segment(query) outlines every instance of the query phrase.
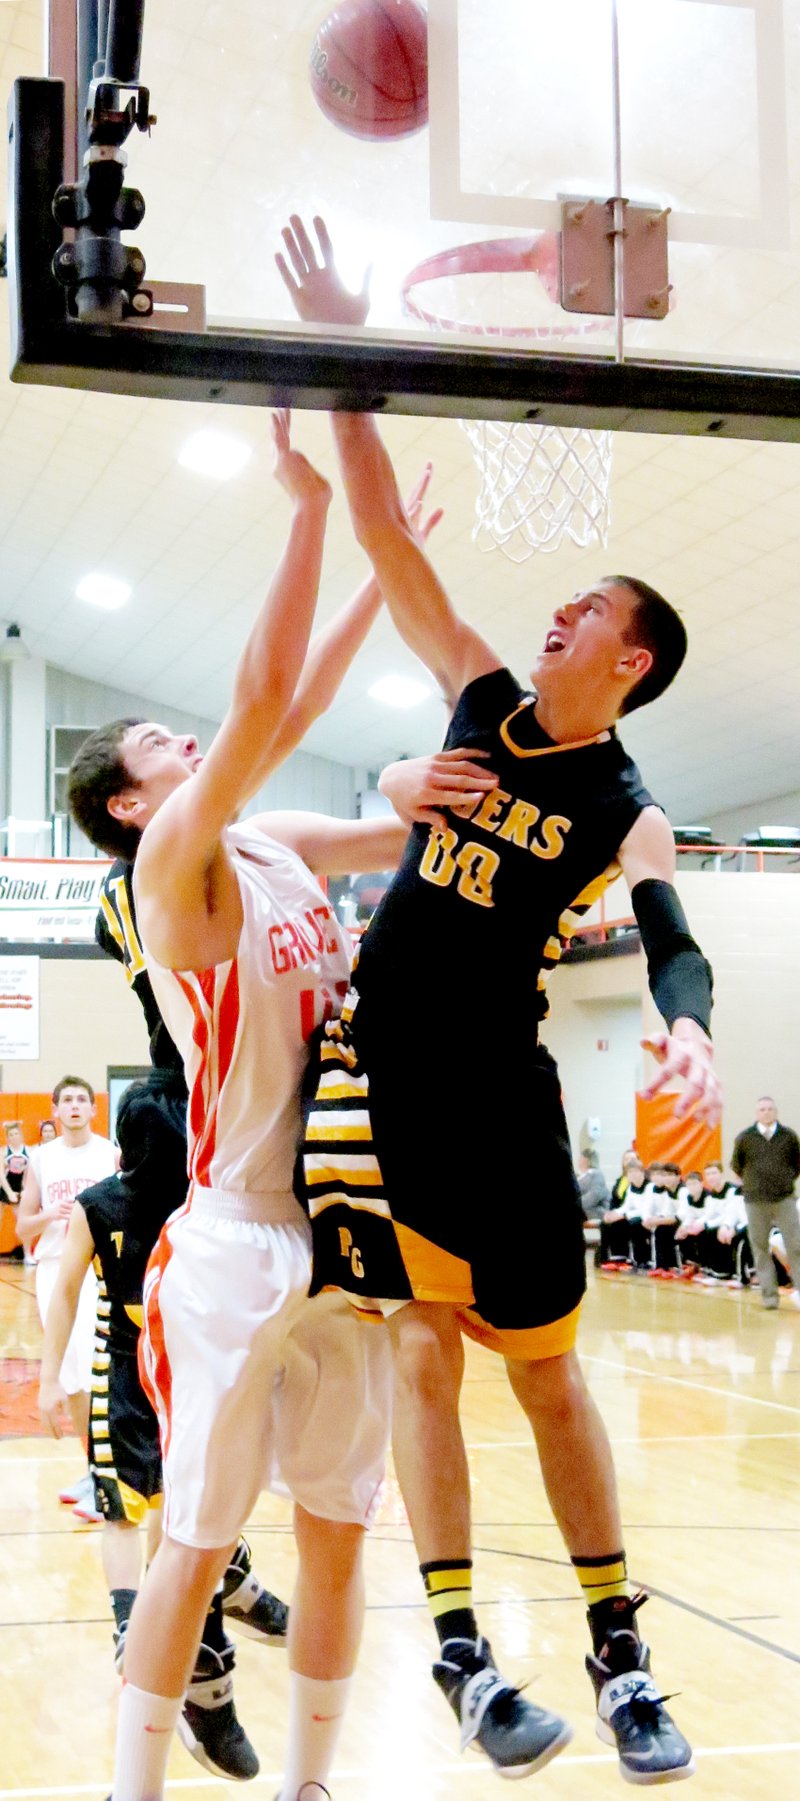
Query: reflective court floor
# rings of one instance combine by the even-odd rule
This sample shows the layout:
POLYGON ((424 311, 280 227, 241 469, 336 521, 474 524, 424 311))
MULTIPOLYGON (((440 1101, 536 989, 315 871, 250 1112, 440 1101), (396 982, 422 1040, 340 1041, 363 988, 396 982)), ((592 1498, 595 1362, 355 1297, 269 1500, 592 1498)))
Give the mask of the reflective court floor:
MULTIPOLYGON (((778 1314, 763 1312, 756 1297, 620 1277, 592 1280, 580 1339, 591 1386, 609 1427, 618 1466, 631 1576, 652 1594, 639 1621, 652 1646, 655 1676, 697 1749, 697 1771, 686 1797, 789 1801, 800 1785, 800 1314, 783 1299, 778 1314)), ((0 1801, 39 1796, 104 1797, 109 1793, 118 1680, 113 1669, 110 1615, 101 1572, 99 1529, 83 1527, 57 1500, 57 1489, 80 1470, 74 1442, 43 1439, 35 1422, 36 1363, 40 1340, 31 1273, 4 1264, 0 1279, 0 1801)), ((604 1800, 624 1793, 614 1756, 595 1738, 583 1609, 562 1543, 550 1517, 526 1428, 496 1358, 470 1346, 462 1411, 474 1489, 476 1601, 501 1668, 571 1719, 576 1736, 559 1759, 516 1791, 544 1801, 604 1800)), ((390 1477, 366 1557, 368 1611, 359 1668, 331 1785, 333 1801, 487 1801, 503 1792, 482 1757, 458 1754, 456 1728, 428 1673, 433 1645, 410 1535, 395 1481, 390 1477)), ((250 1794, 272 1800, 279 1787, 287 1689, 285 1654, 238 1639, 236 1706, 262 1761, 250 1794)), ((247 1529, 257 1570, 268 1586, 288 1598, 295 1568, 288 1505, 265 1496, 247 1529)), ((203 1773, 178 1743, 171 1754, 168 1791, 190 1801, 228 1786, 203 1773)))

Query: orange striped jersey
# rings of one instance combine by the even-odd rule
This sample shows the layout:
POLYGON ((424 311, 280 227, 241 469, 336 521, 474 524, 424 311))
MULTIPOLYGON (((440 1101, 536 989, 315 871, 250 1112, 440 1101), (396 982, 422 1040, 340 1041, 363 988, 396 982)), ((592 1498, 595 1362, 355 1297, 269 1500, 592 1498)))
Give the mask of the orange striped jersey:
POLYGON ((300 1127, 299 1100, 309 1037, 324 1020, 339 1014, 348 983, 349 955, 331 905, 300 857, 247 820, 225 831, 225 842, 242 896, 243 922, 236 958, 201 972, 167 971, 143 948, 160 1013, 183 1058, 188 1088, 189 1174, 194 1183, 213 1189, 286 1198, 292 1195, 293 1171, 300 1127))

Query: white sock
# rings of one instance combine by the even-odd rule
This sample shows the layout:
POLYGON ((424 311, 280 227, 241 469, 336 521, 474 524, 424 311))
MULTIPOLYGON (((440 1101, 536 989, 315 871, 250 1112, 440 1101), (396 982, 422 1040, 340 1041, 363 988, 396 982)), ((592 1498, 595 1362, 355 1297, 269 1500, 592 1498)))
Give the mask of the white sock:
POLYGON ((152 1695, 127 1682, 123 1687, 119 1705, 112 1801, 162 1801, 167 1761, 173 1732, 182 1708, 182 1700, 152 1695))
MULTIPOLYGON (((288 1739, 284 1780, 278 1801, 296 1801, 304 1786, 317 1784, 325 1788, 332 1763, 351 1684, 351 1678, 328 1681, 312 1679, 292 1671, 290 1675, 288 1739)), ((124 1800, 115 1796, 114 1801, 124 1800)))

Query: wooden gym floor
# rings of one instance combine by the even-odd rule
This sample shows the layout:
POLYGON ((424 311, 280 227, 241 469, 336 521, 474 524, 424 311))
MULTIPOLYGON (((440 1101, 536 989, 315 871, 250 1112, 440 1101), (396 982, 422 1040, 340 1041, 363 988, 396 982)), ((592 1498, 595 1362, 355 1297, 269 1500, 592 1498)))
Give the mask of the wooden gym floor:
MULTIPOLYGON (((762 1311, 756 1296, 685 1288, 677 1284, 615 1277, 592 1280, 580 1339, 586 1367, 615 1446, 632 1578, 652 1591, 641 1621, 664 1692, 682 1691, 673 1707, 699 1755, 689 1796, 793 1801, 800 1782, 800 1483, 800 1316, 783 1297, 778 1314, 762 1311)), ((83 1528, 57 1500, 57 1488, 80 1467, 74 1444, 38 1437, 34 1404, 39 1335, 31 1272, 2 1264, 0 1290, 0 1801, 37 1797, 104 1797, 109 1792, 117 1691, 97 1528, 83 1528)), ((524 1790, 541 1801, 601 1800, 623 1794, 615 1758, 594 1737, 583 1611, 560 1538, 551 1521, 526 1431, 497 1359, 471 1346, 462 1406, 474 1486, 476 1599, 502 1668, 572 1719, 576 1736, 567 1751, 524 1790)), ((390 1481, 367 1553, 368 1611, 358 1675, 333 1782, 334 1801, 486 1801, 502 1792, 482 1758, 457 1755, 455 1726, 427 1673, 434 1643, 397 1485, 390 1481)), ((279 1786, 286 1696, 285 1654, 238 1640, 237 1707, 262 1760, 252 1799, 274 1796, 279 1786)), ((266 1496, 248 1529, 259 1574, 274 1591, 289 1596, 294 1568, 288 1505, 266 1496)), ((227 1785, 203 1773, 178 1743, 171 1755, 169 1789, 192 1801, 227 1785)))

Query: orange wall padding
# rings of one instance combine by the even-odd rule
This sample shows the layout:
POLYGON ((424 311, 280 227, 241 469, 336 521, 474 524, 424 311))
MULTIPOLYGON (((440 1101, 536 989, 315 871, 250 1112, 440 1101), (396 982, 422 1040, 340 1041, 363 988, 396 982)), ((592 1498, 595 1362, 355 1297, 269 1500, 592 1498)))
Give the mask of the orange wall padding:
POLYGON ((636 1094, 636 1148, 645 1166, 660 1160, 676 1163, 684 1174, 691 1170, 701 1170, 708 1161, 722 1159, 722 1136, 721 1125, 712 1129, 693 1119, 676 1119, 674 1109, 678 1095, 674 1092, 660 1093, 648 1101, 636 1094))
MULTIPOLYGON (((27 1146, 39 1144, 39 1122, 52 1118, 52 1100, 50 1092, 36 1093, 13 1093, 5 1092, 0 1095, 0 1126, 9 1120, 19 1120, 23 1127, 23 1135, 27 1146)), ((96 1133, 107 1136, 109 1116, 108 1092, 96 1092, 96 1110, 92 1128, 96 1133)))

